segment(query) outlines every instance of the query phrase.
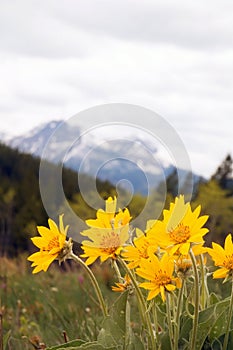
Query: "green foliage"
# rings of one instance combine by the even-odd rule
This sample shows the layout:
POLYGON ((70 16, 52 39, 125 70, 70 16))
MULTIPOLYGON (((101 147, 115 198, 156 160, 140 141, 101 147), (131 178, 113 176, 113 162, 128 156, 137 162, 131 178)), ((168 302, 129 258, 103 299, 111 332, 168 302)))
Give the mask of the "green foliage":
POLYGON ((73 350, 77 349, 102 350, 106 349, 111 350, 145 350, 143 345, 139 338, 133 332, 130 325, 130 306, 128 302, 128 292, 125 292, 119 296, 119 297, 114 303, 111 308, 110 314, 104 320, 100 331, 96 341, 83 343, 82 340, 79 345, 80 340, 77 340, 57 346, 49 348, 48 350, 63 350, 61 349, 73 350))
POLYGON ((204 214, 209 215, 209 219, 206 226, 208 227, 210 232, 205 236, 206 241, 208 246, 213 241, 221 244, 225 241, 226 236, 229 232, 233 232, 233 197, 228 195, 228 191, 220 187, 220 185, 214 180, 210 180, 210 181, 200 184, 198 191, 197 197, 193 203, 193 207, 196 207, 197 205, 201 205, 203 215, 204 214))
MULTIPOLYGON (((229 298, 219 302, 217 298, 214 298, 215 303, 203 310, 199 312, 199 317, 197 337, 196 350, 207 349, 211 349, 211 344, 213 344, 216 339, 220 338, 220 336, 225 334, 226 324, 226 316, 229 305, 229 298), (209 342, 209 347, 206 346, 209 342)), ((180 337, 180 345, 181 349, 188 349, 189 338, 192 331, 193 321, 189 314, 184 314, 182 320, 181 332, 180 337)))

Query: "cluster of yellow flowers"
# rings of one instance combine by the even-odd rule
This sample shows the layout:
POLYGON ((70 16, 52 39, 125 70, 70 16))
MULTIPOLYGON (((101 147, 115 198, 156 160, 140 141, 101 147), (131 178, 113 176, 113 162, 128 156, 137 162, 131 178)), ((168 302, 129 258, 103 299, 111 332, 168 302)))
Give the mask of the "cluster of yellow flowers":
POLYGON ((40 226, 37 228, 40 236, 32 238, 32 242, 39 248, 37 252, 29 256, 27 260, 32 261, 33 273, 47 270, 51 263, 57 259, 60 263, 67 259, 72 259, 81 265, 88 274, 105 318, 109 313, 97 280, 89 266, 99 258, 102 263, 109 259, 115 271, 119 281, 111 289, 116 292, 134 291, 137 297, 141 318, 149 336, 148 349, 155 349, 160 348, 159 326, 157 323, 156 306, 151 316, 151 305, 155 305, 151 300, 160 294, 163 302, 166 301, 166 317, 171 349, 177 350, 179 346, 179 339, 181 327, 180 320, 183 308, 183 302, 187 296, 187 282, 191 282, 193 294, 193 314, 191 318, 192 329, 190 339, 190 350, 196 350, 199 337, 199 311, 209 310, 207 277, 203 254, 208 254, 219 268, 213 274, 213 278, 219 278, 232 279, 232 291, 229 305, 228 320, 225 331, 223 350, 227 349, 233 310, 233 246, 231 233, 227 236, 223 247, 216 243, 212 242, 212 248, 205 246, 204 236, 208 233, 208 229, 204 227, 208 219, 207 215, 200 215, 201 207, 192 210, 190 203, 185 203, 184 195, 179 195, 170 205, 169 209, 163 211, 163 216, 161 220, 149 220, 144 231, 137 228, 133 230, 130 224, 131 216, 128 209, 117 209, 117 199, 109 197, 105 203, 105 210, 101 209, 97 211, 96 218, 85 221, 89 228, 80 233, 86 237, 81 244, 82 252, 79 257, 72 252, 72 239, 67 238, 68 226, 64 227, 63 220, 63 215, 59 215, 59 227, 52 219, 48 220, 49 228, 40 226), (122 277, 120 265, 126 273, 124 278, 122 277), (148 293, 145 298, 141 288, 146 289, 148 293), (173 310, 170 309, 173 301, 173 310))
MULTIPOLYGON (((96 219, 85 221, 89 228, 80 233, 89 239, 82 242, 83 253, 81 257, 86 259, 85 264, 90 265, 99 257, 102 263, 108 259, 116 260, 121 259, 126 262, 129 269, 135 269, 136 274, 146 280, 139 285, 148 290, 148 301, 160 293, 164 302, 167 293, 181 287, 181 281, 189 272, 192 265, 191 258, 192 253, 195 258, 206 251, 213 258, 215 265, 222 267, 213 274, 213 278, 223 278, 232 274, 233 270, 233 247, 231 235, 227 236, 224 248, 215 243, 209 248, 204 247, 204 236, 209 230, 203 227, 208 219, 208 215, 200 216, 201 207, 199 205, 193 212, 190 203, 185 203, 184 196, 180 194, 170 206, 169 210, 163 210, 163 220, 150 220, 144 232, 138 229, 135 230, 135 235, 133 239, 130 224, 131 217, 128 209, 117 210, 117 199, 109 197, 106 201, 105 210, 98 209, 96 219)), ((46 271, 51 263, 57 258, 60 262, 71 257, 72 251, 72 242, 66 238, 68 227, 63 225, 63 215, 59 216, 59 228, 53 220, 48 220, 49 228, 38 226, 39 237, 32 238, 33 243, 39 248, 39 252, 34 253, 28 258, 34 268, 33 272, 46 271)), ((130 277, 126 275, 125 280, 116 284, 113 291, 123 291, 130 286, 130 277)))

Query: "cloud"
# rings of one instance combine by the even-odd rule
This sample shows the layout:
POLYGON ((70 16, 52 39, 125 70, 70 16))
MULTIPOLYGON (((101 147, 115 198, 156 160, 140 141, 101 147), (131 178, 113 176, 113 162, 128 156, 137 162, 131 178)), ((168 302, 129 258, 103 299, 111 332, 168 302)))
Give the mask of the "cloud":
POLYGON ((222 50, 232 45, 233 30, 232 21, 233 3, 226 0, 221 1, 221 7, 219 11, 219 0, 212 1, 208 0, 204 2, 200 0, 193 2, 182 0, 175 1, 171 0, 159 1, 147 0, 143 1, 137 0, 121 0, 114 2, 107 0, 98 1, 88 0, 81 3, 75 0, 58 0, 37 1, 23 0, 14 0, 0 4, 0 21, 1 45, 2 50, 28 55, 54 58, 69 57, 84 57, 92 55, 93 50, 105 45, 108 40, 114 39, 126 42, 145 42, 151 45, 169 45, 198 50, 222 50))
POLYGON ((137 0, 120 0, 116 2, 86 0, 80 7, 80 3, 74 0, 69 2, 70 7, 65 0, 57 2, 53 0, 49 3, 55 16, 66 23, 93 33, 98 33, 103 36, 106 35, 124 40, 148 42, 158 44, 170 44, 178 46, 206 50, 210 49, 214 50, 228 46, 232 41, 233 28, 232 27, 232 16, 233 4, 226 0, 221 3, 221 11, 219 11, 219 2, 209 0, 204 2, 200 0, 193 2, 182 0, 175 1, 171 0, 159 1, 147 0, 143 1, 137 0))
POLYGON ((149 108, 163 116, 177 131, 183 140, 194 163, 194 169, 207 174, 209 165, 216 162, 232 149, 233 107, 232 95, 233 91, 233 49, 232 45, 233 31, 233 3, 223 0, 220 7, 218 0, 195 1, 191 2, 184 1, 122 0, 115 2, 107 0, 96 1, 58 0, 36 1, 26 0, 13 0, 0 4, 0 107, 1 129, 14 134, 19 134, 43 122, 53 119, 66 119, 84 109, 99 104, 114 102, 122 102, 136 104, 149 108), (204 162, 203 151, 213 161, 204 162))

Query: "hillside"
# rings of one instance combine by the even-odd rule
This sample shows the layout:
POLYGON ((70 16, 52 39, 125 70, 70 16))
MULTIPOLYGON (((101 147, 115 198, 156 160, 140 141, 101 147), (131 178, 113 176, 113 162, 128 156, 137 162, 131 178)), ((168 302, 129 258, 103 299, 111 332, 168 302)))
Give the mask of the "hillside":
MULTIPOLYGON (((40 194, 39 183, 39 173, 40 159, 28 154, 22 153, 5 145, 0 144, 0 255, 9 254, 16 254, 21 251, 29 249, 30 242, 29 237, 35 235, 36 225, 47 225, 48 216, 43 206, 40 194)), ((67 199, 83 219, 94 215, 95 210, 87 206, 80 196, 80 190, 77 184, 77 173, 67 169, 63 169, 62 177, 64 193, 67 199)), ((97 187, 99 192, 102 197, 115 194, 114 188, 109 182, 97 180, 97 187)), ((47 179, 48 184, 53 182, 53 175, 57 170, 57 165, 51 165, 51 173, 47 179)), ((85 189, 88 193, 89 176, 81 175, 82 183, 86 186, 85 189)), ((52 201, 57 199, 51 198, 52 201)))
MULTIPOLYGON (((66 168, 62 169, 62 188, 71 213, 79 219, 79 225, 73 225, 71 218, 64 209, 64 204, 60 199, 60 194, 56 186, 56 175, 59 170, 59 166, 48 162, 49 171, 45 179, 46 188, 44 189, 55 209, 54 216, 48 215, 42 203, 39 181, 40 158, 22 152, 0 143, 0 255, 14 256, 23 251, 31 250, 30 237, 36 235, 36 225, 47 225, 48 216, 57 221, 58 215, 65 212, 64 223, 70 225, 69 234, 79 242, 78 233, 85 228, 85 219, 95 217, 95 210, 104 205, 103 199, 116 195, 116 190, 114 185, 107 181, 102 181, 85 174, 78 174, 74 171, 66 168)), ((208 245, 213 240, 222 243, 227 233, 233 231, 233 199, 232 195, 233 189, 229 190, 229 184, 232 179, 232 161, 229 155, 210 180, 201 181, 197 187, 192 203, 193 208, 201 204, 202 212, 210 216, 207 225, 210 231, 206 238, 208 245)), ((147 220, 159 218, 163 209, 169 205, 170 200, 176 196, 177 178, 175 173, 167 177, 166 181, 167 195, 166 201, 160 185, 147 197, 135 193, 131 199, 131 193, 118 188, 118 207, 122 208, 128 206, 132 216, 132 225, 144 230, 147 220)))

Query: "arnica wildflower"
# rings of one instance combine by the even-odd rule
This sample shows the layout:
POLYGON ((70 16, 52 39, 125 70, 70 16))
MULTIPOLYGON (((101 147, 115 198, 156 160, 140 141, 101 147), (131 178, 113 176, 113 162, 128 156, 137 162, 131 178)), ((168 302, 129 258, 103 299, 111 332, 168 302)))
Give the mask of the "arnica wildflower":
POLYGON ((110 196, 106 201, 106 206, 105 211, 100 208, 97 212, 97 218, 93 220, 86 220, 86 224, 91 227, 90 228, 80 233, 85 236, 86 236, 91 240, 84 240, 82 243, 82 248, 85 253, 80 256, 87 258, 86 263, 87 265, 92 264, 99 256, 102 263, 109 258, 114 259, 119 255, 123 247, 129 238, 129 222, 131 218, 128 209, 123 210, 119 209, 118 213, 116 213, 116 196, 113 200, 110 196))
POLYGON ((48 222, 49 228, 42 226, 37 227, 39 233, 41 237, 35 237, 31 239, 34 245, 40 249, 39 251, 29 256, 28 260, 32 262, 32 267, 35 267, 33 271, 34 274, 42 271, 46 271, 52 262, 57 259, 61 262, 65 260, 69 254, 72 249, 72 244, 71 240, 66 240, 68 225, 64 229, 63 219, 63 215, 59 215, 59 228, 53 220, 49 219, 48 222))
POLYGON ((141 287, 150 291, 146 300, 150 300, 157 296, 160 292, 163 302, 166 298, 166 292, 170 292, 181 286, 181 282, 179 278, 173 276, 174 268, 174 263, 172 259, 165 253, 160 260, 156 255, 152 255, 149 259, 142 260, 139 268, 135 269, 137 274, 145 279, 151 282, 144 282, 140 284, 140 288, 141 287))
POLYGON ((177 276, 182 277, 180 278, 185 278, 191 275, 192 273, 192 262, 190 259, 189 255, 183 256, 184 255, 180 255, 176 257, 175 258, 175 269, 177 276))
POLYGON ((125 247, 122 253, 122 255, 123 259, 129 262, 127 266, 131 269, 135 268, 139 266, 142 259, 147 259, 151 255, 157 251, 158 247, 158 246, 153 244, 149 238, 140 230, 136 228, 136 236, 133 241, 133 245, 129 245, 125 247))
POLYGON ((175 202, 170 204, 170 210, 163 210, 163 220, 156 220, 152 226, 147 232, 147 236, 155 239, 160 247, 164 249, 171 254, 175 254, 179 250, 180 254, 187 255, 191 247, 197 245, 203 245, 204 241, 203 236, 208 232, 208 228, 203 228, 203 226, 206 222, 208 218, 208 215, 199 216, 201 210, 201 206, 198 206, 193 212, 189 202, 185 203, 183 194, 178 197, 176 197, 175 202))
POLYGON ((215 266, 221 267, 213 273, 213 278, 217 279, 218 278, 233 277, 233 248, 232 237, 229 233, 225 240, 224 247, 224 248, 218 244, 213 242, 212 244, 212 248, 207 248, 208 253, 212 258, 214 262, 215 266))
POLYGON ((124 282, 115 283, 115 284, 116 285, 111 287, 113 291, 118 292, 123 292, 131 287, 131 280, 128 274, 126 274, 124 278, 124 282))

